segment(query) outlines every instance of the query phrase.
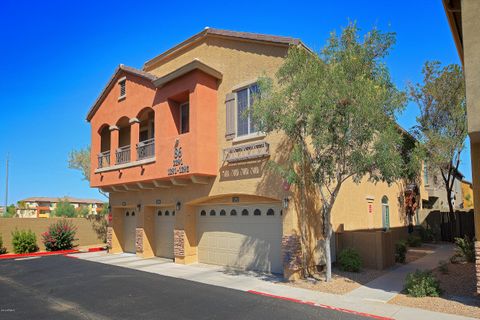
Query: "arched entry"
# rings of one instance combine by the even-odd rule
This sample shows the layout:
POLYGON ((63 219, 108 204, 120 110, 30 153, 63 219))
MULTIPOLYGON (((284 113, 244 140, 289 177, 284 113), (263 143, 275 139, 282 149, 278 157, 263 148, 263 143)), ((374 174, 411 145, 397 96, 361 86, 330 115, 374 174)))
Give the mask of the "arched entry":
POLYGON ((387 230, 390 228, 389 206, 389 201, 387 196, 383 196, 381 202, 382 200, 382 220, 383 228, 387 230))
POLYGON ((137 145, 137 160, 140 160, 154 157, 154 147, 155 143, 154 138, 155 125, 154 121, 155 115, 154 110, 148 107, 141 110, 137 116, 137 118, 140 122, 139 135, 139 142, 137 145))

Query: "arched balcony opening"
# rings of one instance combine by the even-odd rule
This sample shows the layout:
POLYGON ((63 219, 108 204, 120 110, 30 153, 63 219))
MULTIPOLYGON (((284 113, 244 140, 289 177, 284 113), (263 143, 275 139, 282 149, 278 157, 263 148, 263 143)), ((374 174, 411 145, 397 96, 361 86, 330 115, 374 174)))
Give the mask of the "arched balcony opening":
POLYGON ((141 160, 151 158, 153 158, 155 154, 155 150, 154 148, 155 144, 154 135, 155 129, 155 125, 154 121, 155 115, 154 110, 148 107, 141 110, 137 116, 140 124, 138 141, 137 148, 137 160, 141 160))
POLYGON ((117 125, 119 131, 118 138, 118 148, 116 151, 116 164, 121 164, 130 162, 130 148, 131 150, 130 144, 131 132, 129 120, 127 117, 123 117, 118 120, 117 125))
POLYGON ((101 168, 110 166, 110 141, 111 143, 109 125, 105 124, 100 127, 98 133, 100 137, 100 152, 98 155, 98 168, 101 168))

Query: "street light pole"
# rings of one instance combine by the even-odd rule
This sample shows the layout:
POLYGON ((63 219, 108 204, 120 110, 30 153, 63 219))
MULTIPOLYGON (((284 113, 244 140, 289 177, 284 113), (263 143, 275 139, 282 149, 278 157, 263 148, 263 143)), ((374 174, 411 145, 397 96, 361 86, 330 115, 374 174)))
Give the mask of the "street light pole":
POLYGON ((9 163, 9 156, 7 153, 6 164, 6 180, 5 203, 5 209, 4 213, 5 215, 7 211, 8 201, 8 187, 9 163))

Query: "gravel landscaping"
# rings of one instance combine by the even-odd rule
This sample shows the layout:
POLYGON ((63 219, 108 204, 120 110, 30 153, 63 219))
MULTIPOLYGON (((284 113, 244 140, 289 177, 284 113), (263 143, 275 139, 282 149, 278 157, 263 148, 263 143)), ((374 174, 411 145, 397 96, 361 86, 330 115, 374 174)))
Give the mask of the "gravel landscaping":
MULTIPOLYGON (((305 280, 301 279, 296 281, 288 282, 287 285, 328 293, 339 294, 343 295, 365 284, 386 273, 386 270, 363 269, 362 271, 357 273, 353 272, 348 272, 342 271, 337 268, 333 268, 332 273, 332 281, 328 283, 322 280, 309 279, 305 280)), ((322 279, 324 279, 324 274, 321 274, 322 279)))
POLYGON ((476 288, 475 269, 474 263, 462 263, 454 264, 448 263, 448 274, 442 273, 438 268, 432 271, 439 281, 442 292, 441 297, 428 297, 416 298, 407 296, 404 294, 399 294, 388 303, 407 306, 435 311, 477 318, 480 318, 480 298, 475 295, 476 288))

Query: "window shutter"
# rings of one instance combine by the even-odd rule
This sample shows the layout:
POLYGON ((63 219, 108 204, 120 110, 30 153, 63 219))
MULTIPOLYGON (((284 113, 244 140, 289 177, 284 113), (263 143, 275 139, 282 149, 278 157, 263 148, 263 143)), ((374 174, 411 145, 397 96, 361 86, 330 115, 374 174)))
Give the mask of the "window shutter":
POLYGON ((225 100, 226 108, 226 131, 225 136, 227 140, 232 140, 235 136, 235 93, 228 93, 226 96, 226 102, 225 100))

